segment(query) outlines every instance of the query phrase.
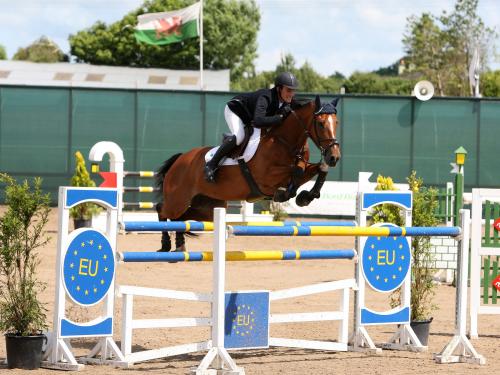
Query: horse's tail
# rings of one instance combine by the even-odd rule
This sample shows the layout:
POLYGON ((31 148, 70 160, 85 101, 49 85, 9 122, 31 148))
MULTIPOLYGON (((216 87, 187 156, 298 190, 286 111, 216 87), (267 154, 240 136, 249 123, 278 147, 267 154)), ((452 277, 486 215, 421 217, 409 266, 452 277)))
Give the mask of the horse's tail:
POLYGON ((174 155, 170 158, 165 161, 164 162, 156 172, 155 184, 158 189, 159 187, 160 195, 163 190, 163 183, 165 176, 169 170, 175 162, 182 154, 183 153, 179 153, 174 155))

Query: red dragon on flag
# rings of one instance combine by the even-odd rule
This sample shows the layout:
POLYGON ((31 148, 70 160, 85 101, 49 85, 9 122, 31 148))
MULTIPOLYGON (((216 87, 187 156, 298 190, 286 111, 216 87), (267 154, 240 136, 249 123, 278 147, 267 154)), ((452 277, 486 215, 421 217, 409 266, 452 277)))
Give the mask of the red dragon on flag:
POLYGON ((157 19, 156 32, 156 39, 160 39, 166 36, 168 36, 174 33, 180 36, 181 32, 180 28, 182 24, 182 20, 180 16, 175 16, 158 20, 157 19))

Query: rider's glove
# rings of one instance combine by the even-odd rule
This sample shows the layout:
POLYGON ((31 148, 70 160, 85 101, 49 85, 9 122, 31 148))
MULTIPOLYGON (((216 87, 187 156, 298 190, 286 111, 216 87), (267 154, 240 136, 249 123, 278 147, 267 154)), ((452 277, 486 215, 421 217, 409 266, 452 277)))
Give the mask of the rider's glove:
POLYGON ((284 119, 292 112, 292 108, 291 107, 288 103, 284 103, 279 109, 279 113, 282 117, 284 119))

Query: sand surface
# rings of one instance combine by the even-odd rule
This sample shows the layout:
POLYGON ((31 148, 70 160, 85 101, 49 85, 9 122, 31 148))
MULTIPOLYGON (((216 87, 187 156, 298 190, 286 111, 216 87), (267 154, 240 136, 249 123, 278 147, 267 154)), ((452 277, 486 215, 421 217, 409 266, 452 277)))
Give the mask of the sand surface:
MULTIPOLYGON (((480 339, 471 341, 477 351, 486 357, 488 363, 484 366, 465 364, 435 364, 432 354, 439 352, 450 340, 454 332, 455 288, 447 285, 438 285, 434 302, 440 307, 433 314, 428 352, 422 353, 384 350, 380 356, 353 352, 333 352, 280 348, 238 351, 230 353, 239 366, 243 366, 247 374, 448 374, 500 374, 500 315, 480 315, 479 326, 480 339)), ((334 261, 310 260, 304 261, 231 262, 227 264, 226 290, 276 290, 353 277, 353 262, 346 260, 334 261)), ((121 284, 191 291, 209 292, 211 287, 211 263, 148 264, 119 264, 116 281, 121 284)), ((329 249, 351 248, 355 245, 353 237, 281 237, 229 238, 228 250, 329 249)), ((127 370, 103 366, 87 365, 81 373, 94 375, 109 374, 186 374, 200 363, 205 353, 197 353, 140 363, 127 370)), ((209 315, 209 304, 149 298, 135 298, 134 303, 134 318, 205 317, 209 315)), ((209 334, 208 328, 198 328, 134 330, 133 351, 137 351, 206 340, 209 334)), ((57 225, 57 211, 53 208, 49 225, 50 243, 40 251, 42 261, 39 270, 39 278, 48 285, 40 298, 47 303, 48 319, 51 325, 54 304, 57 225)), ((276 337, 319 340, 337 340, 338 322, 272 324, 271 336, 276 337)), ((279 301, 271 306, 271 312, 276 313, 337 310, 339 303, 339 292, 330 292, 311 296, 279 301)), ((118 239, 118 251, 150 251, 159 248, 160 234, 121 234, 118 239)), ((389 325, 368 328, 374 342, 386 342, 397 327, 389 325)), ((187 242, 191 251, 211 249, 212 238, 211 234, 204 234, 187 242)), ((369 292, 367 306, 380 311, 388 309, 387 296, 369 292)), ((68 311, 71 318, 78 321, 87 321, 95 317, 88 310, 72 307, 68 311)), ((73 340, 76 355, 84 355, 93 345, 93 340, 73 340)), ((120 323, 121 299, 117 299, 114 332, 114 339, 120 344, 121 330, 120 323)), ((0 374, 24 374, 23 370, 8 370, 0 364, 0 374)), ((41 369, 31 373, 38 374, 55 374, 52 370, 41 369)), ((0 362, 5 358, 5 344, 0 344, 0 362)), ((354 296, 351 292, 351 311, 354 296)))

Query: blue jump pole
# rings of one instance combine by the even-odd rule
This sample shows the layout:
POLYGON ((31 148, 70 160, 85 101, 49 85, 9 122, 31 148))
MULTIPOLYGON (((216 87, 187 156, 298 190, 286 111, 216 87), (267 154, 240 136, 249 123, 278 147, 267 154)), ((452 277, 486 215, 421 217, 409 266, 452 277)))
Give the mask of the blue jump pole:
POLYGON ((236 236, 398 236, 455 236, 460 235, 461 231, 460 227, 393 227, 389 226, 371 227, 320 227, 286 226, 282 227, 250 226, 230 226, 230 233, 236 236))
MULTIPOLYGON (((173 221, 159 222, 137 221, 128 221, 124 223, 124 230, 133 232, 148 231, 169 231, 173 232, 200 231, 209 231, 213 230, 213 224, 210 222, 186 221, 173 221)), ((313 221, 309 222, 291 221, 287 221, 283 222, 262 222, 238 223, 239 225, 252 226, 268 226, 272 227, 283 226, 302 226, 306 227, 313 226, 322 226, 326 227, 337 226, 354 226, 357 224, 353 221, 313 221)))
MULTIPOLYGON (((274 250, 252 251, 228 251, 226 254, 226 261, 252 261, 275 260, 302 260, 325 259, 351 259, 356 256, 356 251, 352 249, 341 249, 337 250, 274 250)), ((121 256, 122 262, 173 262, 186 261, 190 262, 195 261, 213 261, 213 252, 122 252, 121 256)))

